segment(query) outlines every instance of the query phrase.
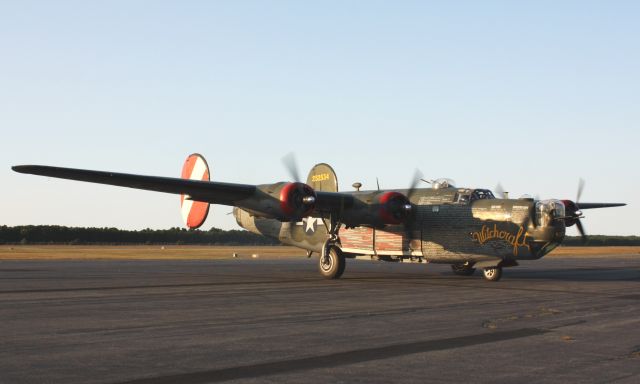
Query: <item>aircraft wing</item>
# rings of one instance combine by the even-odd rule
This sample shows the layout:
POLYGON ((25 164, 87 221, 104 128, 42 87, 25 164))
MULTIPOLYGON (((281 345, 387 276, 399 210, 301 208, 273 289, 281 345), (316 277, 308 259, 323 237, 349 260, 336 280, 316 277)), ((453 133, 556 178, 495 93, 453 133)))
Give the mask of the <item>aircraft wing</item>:
POLYGON ((615 207, 626 206, 626 204, 624 203, 585 203, 579 202, 581 203, 577 203, 577 204, 581 210, 584 209, 607 208, 610 207, 615 207))
MULTIPOLYGON (((207 202, 213 204, 219 204, 243 207, 247 205, 237 202, 259 195, 255 185, 193 180, 178 178, 151 176, 132 174, 38 165, 20 165, 11 167, 14 171, 22 173, 117 186, 168 193, 189 195, 191 200, 207 202)), ((317 201, 316 210, 324 212, 340 212, 344 209, 353 206, 353 196, 343 193, 317 191, 317 201)), ((258 206, 252 208, 260 210, 258 206)))
POLYGON ((15 172, 73 180, 118 186, 153 191, 177 194, 185 194, 190 196, 192 200, 208 202, 214 204, 234 205, 235 202, 252 196, 256 190, 256 186, 252 185, 192 180, 179 178, 161 177, 79 169, 37 165, 21 165, 11 167, 15 172))

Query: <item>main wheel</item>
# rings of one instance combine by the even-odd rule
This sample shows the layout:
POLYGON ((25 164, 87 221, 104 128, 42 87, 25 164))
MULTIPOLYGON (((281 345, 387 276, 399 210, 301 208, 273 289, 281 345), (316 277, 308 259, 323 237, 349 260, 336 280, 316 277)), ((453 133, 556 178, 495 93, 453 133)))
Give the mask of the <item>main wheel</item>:
POLYGON ((340 278, 344 271, 346 265, 345 258, 342 252, 338 247, 334 246, 330 246, 328 250, 324 256, 321 254, 319 258, 319 268, 320 274, 324 277, 328 279, 335 279, 340 278))
POLYGON ((489 268, 484 268, 483 273, 484 278, 489 281, 499 281, 502 275, 502 268, 500 267, 491 267, 489 268))
POLYGON ((460 263, 458 264, 452 264, 451 266, 452 270, 455 274, 465 276, 469 276, 473 275, 476 269, 472 267, 472 264, 460 263))

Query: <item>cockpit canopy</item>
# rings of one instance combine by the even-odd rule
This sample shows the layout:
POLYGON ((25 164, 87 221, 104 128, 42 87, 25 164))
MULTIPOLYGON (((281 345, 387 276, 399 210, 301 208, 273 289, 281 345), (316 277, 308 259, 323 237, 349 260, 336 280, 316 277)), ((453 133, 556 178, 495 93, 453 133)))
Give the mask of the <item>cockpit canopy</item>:
POLYGON ((495 197, 491 191, 487 189, 475 189, 471 195, 471 201, 477 200, 490 199, 495 199, 495 197))
POLYGON ((459 189, 458 192, 456 201, 460 204, 467 204, 474 201, 478 200, 491 199, 495 199, 495 197, 491 191, 486 189, 459 189))

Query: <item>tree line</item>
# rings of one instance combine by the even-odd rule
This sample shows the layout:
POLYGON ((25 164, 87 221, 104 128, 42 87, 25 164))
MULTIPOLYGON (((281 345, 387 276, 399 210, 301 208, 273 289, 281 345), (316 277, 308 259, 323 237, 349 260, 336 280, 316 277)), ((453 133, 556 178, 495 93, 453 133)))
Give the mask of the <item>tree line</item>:
POLYGON ((214 227, 208 230, 190 230, 178 227, 158 230, 151 229, 135 230, 124 230, 115 228, 73 227, 50 225, 29 225, 27 226, 0 226, 0 244, 73 244, 92 245, 149 244, 178 244, 201 245, 279 245, 278 241, 243 230, 223 230, 214 227))
POLYGON ((584 244, 580 236, 567 236, 562 244, 569 246, 640 246, 640 236, 616 236, 594 235, 589 235, 586 242, 584 244))
MULTIPOLYGON (((158 230, 151 229, 135 230, 125 230, 114 228, 72 227, 49 225, 39 225, 17 226, 10 227, 5 225, 0 227, 0 244, 71 244, 100 245, 137 244, 174 244, 197 245, 279 245, 278 241, 243 230, 224 230, 213 227, 208 230, 191 230, 177 227, 158 230)), ((640 246, 640 236, 613 236, 593 235, 588 237, 587 242, 583 244, 580 237, 567 236, 562 245, 577 246, 640 246)))

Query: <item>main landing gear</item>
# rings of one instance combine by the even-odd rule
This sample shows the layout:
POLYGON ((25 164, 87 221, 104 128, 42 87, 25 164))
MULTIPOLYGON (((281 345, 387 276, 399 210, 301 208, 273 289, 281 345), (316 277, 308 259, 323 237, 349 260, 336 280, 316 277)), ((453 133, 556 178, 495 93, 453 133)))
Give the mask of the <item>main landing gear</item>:
POLYGON ((345 258, 343 253, 337 244, 338 240, 337 232, 340 227, 340 223, 337 221, 332 221, 331 229, 329 233, 329 237, 324 244, 319 259, 319 271, 322 276, 328 279, 337 279, 341 277, 344 272, 346 264, 345 258))
POLYGON ((328 279, 339 279, 344 272, 346 264, 344 255, 340 249, 334 244, 325 245, 325 248, 319 258, 319 271, 322 276, 328 279))

